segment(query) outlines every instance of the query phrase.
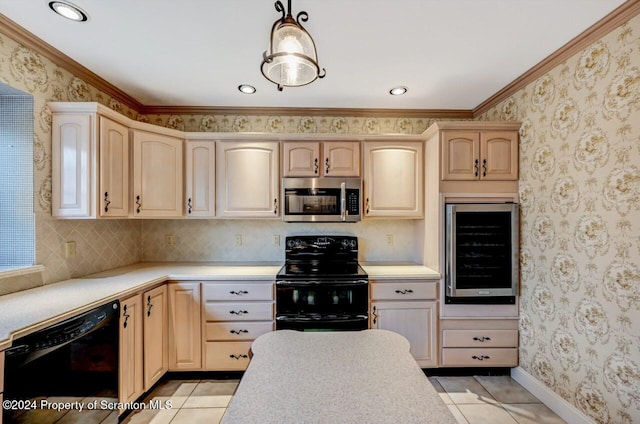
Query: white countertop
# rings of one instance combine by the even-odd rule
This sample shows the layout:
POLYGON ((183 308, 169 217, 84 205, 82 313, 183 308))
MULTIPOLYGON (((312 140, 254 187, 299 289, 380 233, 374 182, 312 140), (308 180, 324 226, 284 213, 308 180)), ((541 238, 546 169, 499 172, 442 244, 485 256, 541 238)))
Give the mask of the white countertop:
MULTIPOLYGON (((0 351, 10 346, 11 340, 46 327, 76 314, 116 299, 120 299, 168 280, 242 280, 246 279, 273 280, 283 264, 241 263, 149 263, 144 262, 103 272, 6 295, 0 296, 0 351)), ((371 278, 377 279, 408 278, 439 278, 439 274, 423 266, 406 264, 369 264, 362 265, 371 278)))
POLYGON ((406 338, 394 332, 383 330, 367 330, 355 332, 300 332, 283 330, 259 336, 252 345, 253 357, 222 419, 223 424, 373 423, 384 424, 456 424, 455 419, 410 353, 410 345, 406 338))

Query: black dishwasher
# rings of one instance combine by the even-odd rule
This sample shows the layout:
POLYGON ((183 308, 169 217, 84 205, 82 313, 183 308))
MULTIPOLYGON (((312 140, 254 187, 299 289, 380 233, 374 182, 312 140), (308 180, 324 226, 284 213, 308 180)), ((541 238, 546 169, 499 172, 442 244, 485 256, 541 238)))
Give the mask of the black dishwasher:
MULTIPOLYGON (((88 413, 88 403, 98 399, 116 403, 118 396, 118 339, 119 301, 114 301, 41 330, 14 340, 11 347, 5 351, 5 369, 4 406, 10 408, 3 408, 3 423, 41 422, 48 421, 44 416, 56 414, 55 421, 66 411, 76 414, 88 413), (65 406, 64 411, 59 411, 60 406, 65 406)), ((101 409, 101 402, 91 405, 92 409, 101 409)))

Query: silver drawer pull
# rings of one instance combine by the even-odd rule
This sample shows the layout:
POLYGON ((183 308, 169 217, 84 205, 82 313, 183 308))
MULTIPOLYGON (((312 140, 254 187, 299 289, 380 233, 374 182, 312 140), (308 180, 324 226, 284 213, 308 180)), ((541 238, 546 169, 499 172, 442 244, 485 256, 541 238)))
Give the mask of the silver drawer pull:
POLYGON ((248 330, 242 329, 240 330, 230 330, 230 333, 233 334, 239 335, 241 334, 245 334, 249 332, 248 330))
POLYGON ((476 341, 483 342, 487 341, 491 341, 491 339, 490 337, 486 337, 482 336, 484 337, 473 337, 473 340, 476 341))
POLYGON ((395 293, 400 294, 408 294, 413 293, 413 290, 411 289, 408 289, 404 290, 395 290, 395 293))
POLYGON ((230 357, 230 358, 238 360, 240 359, 244 359, 248 358, 248 355, 245 354, 237 355, 232 354, 228 356, 230 357))
POLYGON ((249 294, 249 292, 244 290, 237 291, 233 291, 233 290, 229 292, 231 294, 240 296, 245 294, 249 294))
POLYGON ((472 355, 472 359, 474 359, 482 361, 488 359, 490 359, 490 357, 486 355, 482 355, 478 356, 474 355, 473 357, 472 355))
POLYGON ((233 311, 234 310, 230 311, 230 314, 241 315, 246 314, 250 313, 249 312, 245 310, 233 311))

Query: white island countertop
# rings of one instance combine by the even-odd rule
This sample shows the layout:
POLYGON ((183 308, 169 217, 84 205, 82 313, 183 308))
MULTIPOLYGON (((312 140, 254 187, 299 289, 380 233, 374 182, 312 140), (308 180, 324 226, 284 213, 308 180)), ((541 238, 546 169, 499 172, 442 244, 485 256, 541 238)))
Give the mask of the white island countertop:
POLYGON ((369 330, 354 332, 300 332, 283 330, 259 336, 252 345, 253 357, 222 419, 222 424, 310 424, 333 423, 420 424, 455 424, 456 420, 411 355, 409 341, 399 334, 384 330, 369 330))
MULTIPOLYGON (((121 299, 169 280, 211 281, 248 280, 273 280, 283 264, 277 263, 164 263, 143 262, 78 278, 63 281, 27 290, 0 296, 0 351, 10 346, 12 340, 56 323, 92 308, 117 299, 121 299)), ((439 274, 423 266, 407 264, 385 264, 369 263, 362 266, 371 278, 404 278, 408 279, 423 278, 439 278, 439 274)))

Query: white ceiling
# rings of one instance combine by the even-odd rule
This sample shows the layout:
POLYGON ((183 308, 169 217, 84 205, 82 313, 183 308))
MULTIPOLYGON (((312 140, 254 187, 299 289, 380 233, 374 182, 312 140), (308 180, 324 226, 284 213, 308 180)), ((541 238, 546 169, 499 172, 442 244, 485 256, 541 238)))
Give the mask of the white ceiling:
POLYGON ((263 51, 267 49, 271 25, 281 15, 274 9, 274 0, 71 0, 90 14, 88 23, 75 23, 59 17, 49 10, 46 0, 0 0, 0 13, 4 15, 145 105, 251 107, 373 108, 400 109, 473 109, 508 84, 620 5, 622 0, 292 0, 293 16, 303 9, 309 13, 309 19, 305 26, 316 42, 320 67, 326 68, 326 77, 305 87, 287 88, 280 92, 261 75, 260 68, 263 51), (387 93, 395 85, 405 85, 410 89, 405 96, 393 97, 387 93), (258 91, 252 95, 241 94, 236 87, 243 83, 254 85, 258 91))

